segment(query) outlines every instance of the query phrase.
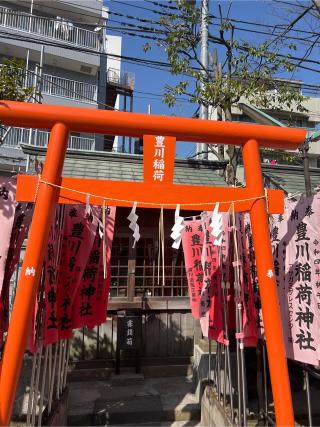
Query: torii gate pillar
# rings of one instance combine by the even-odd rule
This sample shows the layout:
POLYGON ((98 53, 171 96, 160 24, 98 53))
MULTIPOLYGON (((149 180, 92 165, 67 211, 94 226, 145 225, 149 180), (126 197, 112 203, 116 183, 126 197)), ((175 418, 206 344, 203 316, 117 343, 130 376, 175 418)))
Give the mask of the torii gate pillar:
MULTIPOLYGON (((254 247, 263 318, 264 327, 268 358, 271 382, 275 406, 279 405, 276 410, 276 420, 278 426, 294 425, 294 418, 292 406, 292 399, 290 391, 290 386, 285 349, 284 348, 281 324, 281 316, 279 306, 276 283, 274 275, 274 269, 273 258, 270 241, 270 235, 266 199, 257 199, 250 211, 250 216, 254 247), (277 323, 280 327, 274 328, 277 323), (282 374, 286 371, 286 375, 282 374)), ((247 188, 250 187, 255 190, 257 194, 263 195, 264 192, 258 142, 254 140, 249 140, 243 147, 242 151, 245 170, 246 182, 247 188)))
MULTIPOLYGON (((6 125, 52 129, 42 177, 42 182, 35 180, 31 186, 32 177, 22 177, 18 185, 18 193, 30 196, 30 187, 33 201, 36 192, 34 213, 27 246, 17 290, 0 372, 0 425, 5 426, 9 424, 28 334, 48 238, 50 224, 54 213, 54 207, 64 191, 49 184, 60 185, 63 180, 61 176, 67 144, 68 131, 72 131, 127 135, 140 137, 144 134, 175 136, 181 140, 188 141, 239 145, 243 147, 243 155, 246 177, 246 188, 205 188, 201 195, 201 189, 191 186, 187 188, 168 183, 164 190, 158 194, 152 194, 152 183, 126 183, 132 190, 132 199, 137 200, 142 188, 146 188, 150 197, 158 197, 160 205, 173 202, 170 190, 177 196, 203 201, 204 194, 213 205, 217 200, 231 201, 237 199, 252 198, 251 202, 239 204, 238 210, 250 211, 267 348, 277 426, 294 426, 294 419, 288 373, 284 346, 269 232, 266 201, 259 156, 259 146, 289 149, 296 149, 305 139, 306 131, 301 129, 292 129, 178 118, 76 108, 2 101, 0 105, 1 122, 6 125), (183 194, 187 189, 190 194, 183 194)), ((280 213, 283 208, 283 198, 279 192, 270 190, 268 194, 269 213, 280 213)), ((96 182, 101 197, 108 197, 110 188, 90 179, 90 185, 96 182)), ((187 203, 181 203, 185 209, 193 209, 187 203)), ((82 183, 87 180, 77 180, 79 185, 89 185, 82 183)), ((119 182, 118 189, 125 188, 119 182)), ((21 197, 20 201, 31 199, 21 197)))

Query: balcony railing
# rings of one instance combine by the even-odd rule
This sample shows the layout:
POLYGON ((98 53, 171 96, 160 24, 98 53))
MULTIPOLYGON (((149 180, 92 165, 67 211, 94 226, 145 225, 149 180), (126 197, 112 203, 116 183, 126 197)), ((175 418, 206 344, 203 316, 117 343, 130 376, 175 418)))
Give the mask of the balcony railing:
POLYGON ((128 72, 123 72, 119 70, 111 68, 108 68, 107 73, 107 82, 109 83, 118 85, 129 89, 133 91, 134 90, 135 82, 135 77, 134 73, 128 72))
MULTIPOLYGON (((97 93, 98 87, 95 85, 83 82, 68 79, 48 74, 42 74, 41 79, 41 90, 38 90, 43 94, 56 96, 63 97, 88 103, 97 103, 97 93)), ((35 74, 32 72, 28 72, 26 82, 26 86, 30 87, 35 85, 35 74)))
MULTIPOLYGON (((29 144, 39 147, 47 147, 49 138, 50 132, 40 130, 24 128, 12 127, 5 138, 2 146, 7 147, 19 148, 20 143, 29 144)), ((95 150, 95 141, 93 138, 81 137, 71 135, 69 136, 68 147, 70 149, 84 151, 91 151, 95 150)), ((4 136, 6 132, 5 128, 0 129, 0 139, 4 136)))
MULTIPOLYGON (((43 94, 62 97, 93 104, 97 103, 97 97, 98 89, 97 85, 87 83, 64 78, 44 73, 40 77, 33 71, 22 69, 19 70, 24 78, 24 87, 37 87, 37 78, 40 78, 41 86, 36 89, 43 94)), ((0 64, 1 68, 4 64, 0 64)))
POLYGON ((18 29, 20 31, 26 32, 43 36, 51 39, 60 41, 77 46, 99 51, 100 44, 99 39, 99 35, 93 31, 88 30, 78 27, 67 21, 62 19, 53 19, 40 17, 3 7, 0 7, 0 26, 8 28, 18 29))

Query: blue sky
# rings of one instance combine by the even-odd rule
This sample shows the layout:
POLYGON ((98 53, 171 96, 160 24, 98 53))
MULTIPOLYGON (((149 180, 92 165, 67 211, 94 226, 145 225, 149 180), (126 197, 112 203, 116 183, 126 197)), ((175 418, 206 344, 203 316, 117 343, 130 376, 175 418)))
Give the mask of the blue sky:
MULTIPOLYGON (((170 108, 163 104, 160 97, 166 84, 171 84, 177 81, 169 72, 123 62, 122 69, 135 73, 136 81, 134 103, 134 111, 146 113, 150 104, 153 114, 185 116, 189 117, 196 111, 197 107, 186 102, 178 102, 174 108, 170 108), (154 93, 159 96, 149 95, 154 93)), ((269 1, 235 1, 231 3, 227 1, 218 2, 211 0, 210 5, 210 13, 218 16, 218 6, 220 2, 224 16, 230 7, 229 17, 234 19, 253 22, 258 24, 277 25, 282 25, 290 23, 296 15, 292 15, 292 7, 281 2, 269 1)), ((164 9, 154 3, 172 6, 175 4, 157 0, 153 2, 141 0, 137 1, 131 0, 104 0, 111 13, 109 26, 120 27, 122 22, 140 25, 153 26, 148 23, 142 23, 136 20, 111 14, 113 12, 131 16, 142 19, 157 20, 161 16, 153 11, 167 11, 172 13, 171 9, 164 9)), ((160 49, 156 47, 145 54, 142 47, 145 42, 153 42, 142 38, 123 35, 122 48, 122 55, 166 62, 166 54, 160 49)), ((318 73, 305 70, 300 70, 295 73, 294 78, 302 80, 307 83, 319 86, 319 74, 320 68, 318 64, 307 63, 307 66, 316 69, 318 73)), ((263 41, 267 36, 247 31, 236 30, 235 38, 255 42, 263 41)), ((305 31, 313 31, 316 27, 316 22, 313 18, 300 21, 295 28, 305 31)), ((303 56, 310 43, 306 42, 296 41, 298 50, 292 53, 297 56, 303 56)), ((247 24, 237 23, 239 28, 267 31, 266 27, 257 27, 247 24)), ((319 61, 320 51, 318 43, 309 59, 319 61)), ((295 37, 306 38, 311 37, 306 33, 299 33, 294 31, 289 34, 295 37)), ((213 35, 217 27, 212 26, 209 30, 213 35)), ((120 35, 120 32, 108 30, 110 34, 120 35)), ((188 148, 182 150, 183 154, 187 154, 188 148)), ((287 2, 294 2, 294 0, 283 0, 287 2)), ((317 32, 320 32, 319 23, 317 32)), ((283 52, 288 52, 284 47, 283 52)), ((129 28, 123 25, 122 28, 129 28)))

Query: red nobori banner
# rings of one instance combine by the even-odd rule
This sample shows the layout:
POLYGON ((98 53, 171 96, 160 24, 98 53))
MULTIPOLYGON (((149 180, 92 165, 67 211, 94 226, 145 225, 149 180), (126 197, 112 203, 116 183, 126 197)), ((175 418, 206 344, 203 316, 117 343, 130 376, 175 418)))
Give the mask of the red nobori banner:
POLYGON ((98 223, 97 218, 97 209, 93 207, 93 214, 88 214, 87 210, 85 205, 72 205, 66 207, 64 232, 63 235, 59 268, 57 283, 57 310, 56 317, 52 316, 52 322, 59 331, 59 339, 66 339, 72 337, 72 306, 78 291, 84 271, 88 261, 93 245, 96 233, 98 223))
POLYGON ((20 258, 21 248, 25 239, 26 239, 31 221, 33 212, 33 204, 29 203, 19 203, 15 208, 14 220, 11 232, 10 243, 9 249, 7 255, 3 284, 0 297, 0 348, 3 337, 3 333, 7 331, 9 322, 9 301, 10 285, 11 279, 20 258))
POLYGON ((204 238, 203 225, 203 221, 200 219, 194 219, 190 221, 185 221, 185 227, 181 234, 182 240, 186 272, 188 282, 190 302, 192 316, 198 320, 200 317, 200 297, 203 284, 203 270, 201 262, 201 257, 204 238))
POLYGON ((100 224, 98 227, 93 246, 86 266, 84 270, 80 285, 72 308, 72 327, 77 328, 85 326, 91 329, 95 326, 106 322, 107 306, 110 284, 110 275, 111 271, 110 267, 111 253, 114 231, 116 207, 108 207, 105 222, 105 230, 101 233, 98 228, 101 227, 102 217, 100 217, 100 224))

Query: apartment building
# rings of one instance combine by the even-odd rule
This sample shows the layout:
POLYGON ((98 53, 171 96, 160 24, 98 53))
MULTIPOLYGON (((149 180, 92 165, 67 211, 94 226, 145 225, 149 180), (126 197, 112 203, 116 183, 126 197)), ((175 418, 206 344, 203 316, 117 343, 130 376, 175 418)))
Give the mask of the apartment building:
MULTIPOLYGON (((276 109, 258 109, 244 98, 241 98, 238 104, 233 106, 231 112, 232 116, 232 120, 244 123, 273 124, 276 126, 283 126, 302 127, 308 129, 309 135, 317 132, 320 121, 320 98, 318 93, 306 93, 303 89, 304 86, 302 81, 283 80, 279 80, 280 84, 289 85, 291 89, 306 97, 303 103, 306 111, 300 112, 294 105, 291 111, 282 106, 276 109)), ((302 157, 298 150, 292 152, 270 149, 263 149, 261 153, 262 169, 265 181, 265 186, 269 187, 283 189, 286 195, 300 194, 305 192, 305 174, 302 157)), ((314 138, 309 147, 309 171, 311 179, 311 187, 314 189, 320 185, 320 138, 314 138)), ((237 180, 240 185, 245 182, 244 169, 242 163, 241 153, 239 153, 238 159, 237 176, 237 180)), ((209 113, 210 119, 217 120, 217 109, 212 109, 209 113)), ((208 156, 209 160, 216 160, 215 155, 209 151, 208 156)), ((276 89, 273 90, 276 95, 276 89)))
MULTIPOLYGON (((299 80, 290 80, 282 79, 277 82, 283 85, 289 85, 291 90, 305 96, 305 100, 303 101, 303 105, 306 111, 300 112, 293 104, 292 111, 282 106, 276 109, 257 109, 244 98, 241 98, 238 104, 233 106, 231 112, 233 121, 237 121, 245 123, 271 123, 263 121, 263 114, 268 115, 285 126, 300 127, 307 128, 310 132, 315 131, 317 126, 320 122, 320 96, 316 93, 305 93, 303 89, 303 82, 299 80)), ((270 164, 281 164, 286 165, 292 163, 297 164, 293 155, 288 155, 282 152, 278 152, 274 150, 265 150, 263 159, 266 163, 273 162, 270 164)), ((320 155, 320 141, 311 143, 309 152, 310 160, 310 167, 320 167, 319 159, 320 155)), ((217 110, 213 108, 210 112, 210 119, 217 120, 217 110)), ((214 157, 209 152, 209 159, 214 157)), ((277 89, 272 90, 276 95, 277 89)))
MULTIPOLYGON (((35 87, 36 102, 99 109, 110 109, 119 108, 120 96, 133 96, 134 80, 133 75, 121 71, 121 37, 107 35, 108 10, 103 4, 103 0, 51 0, 47 1, 35 0, 0 1, 0 63, 7 57, 14 57, 24 60, 26 85, 35 87)), ((14 170, 25 167, 25 157, 21 151, 17 152, 20 143, 43 147, 47 146, 49 133, 44 130, 13 128, 8 132, 2 128, 2 136, 6 135, 1 148, 2 152, 1 168, 10 170, 11 164, 14 170)), ((71 133, 69 140, 69 149, 84 151, 110 151, 117 148, 117 139, 109 136, 88 134, 71 133)))

